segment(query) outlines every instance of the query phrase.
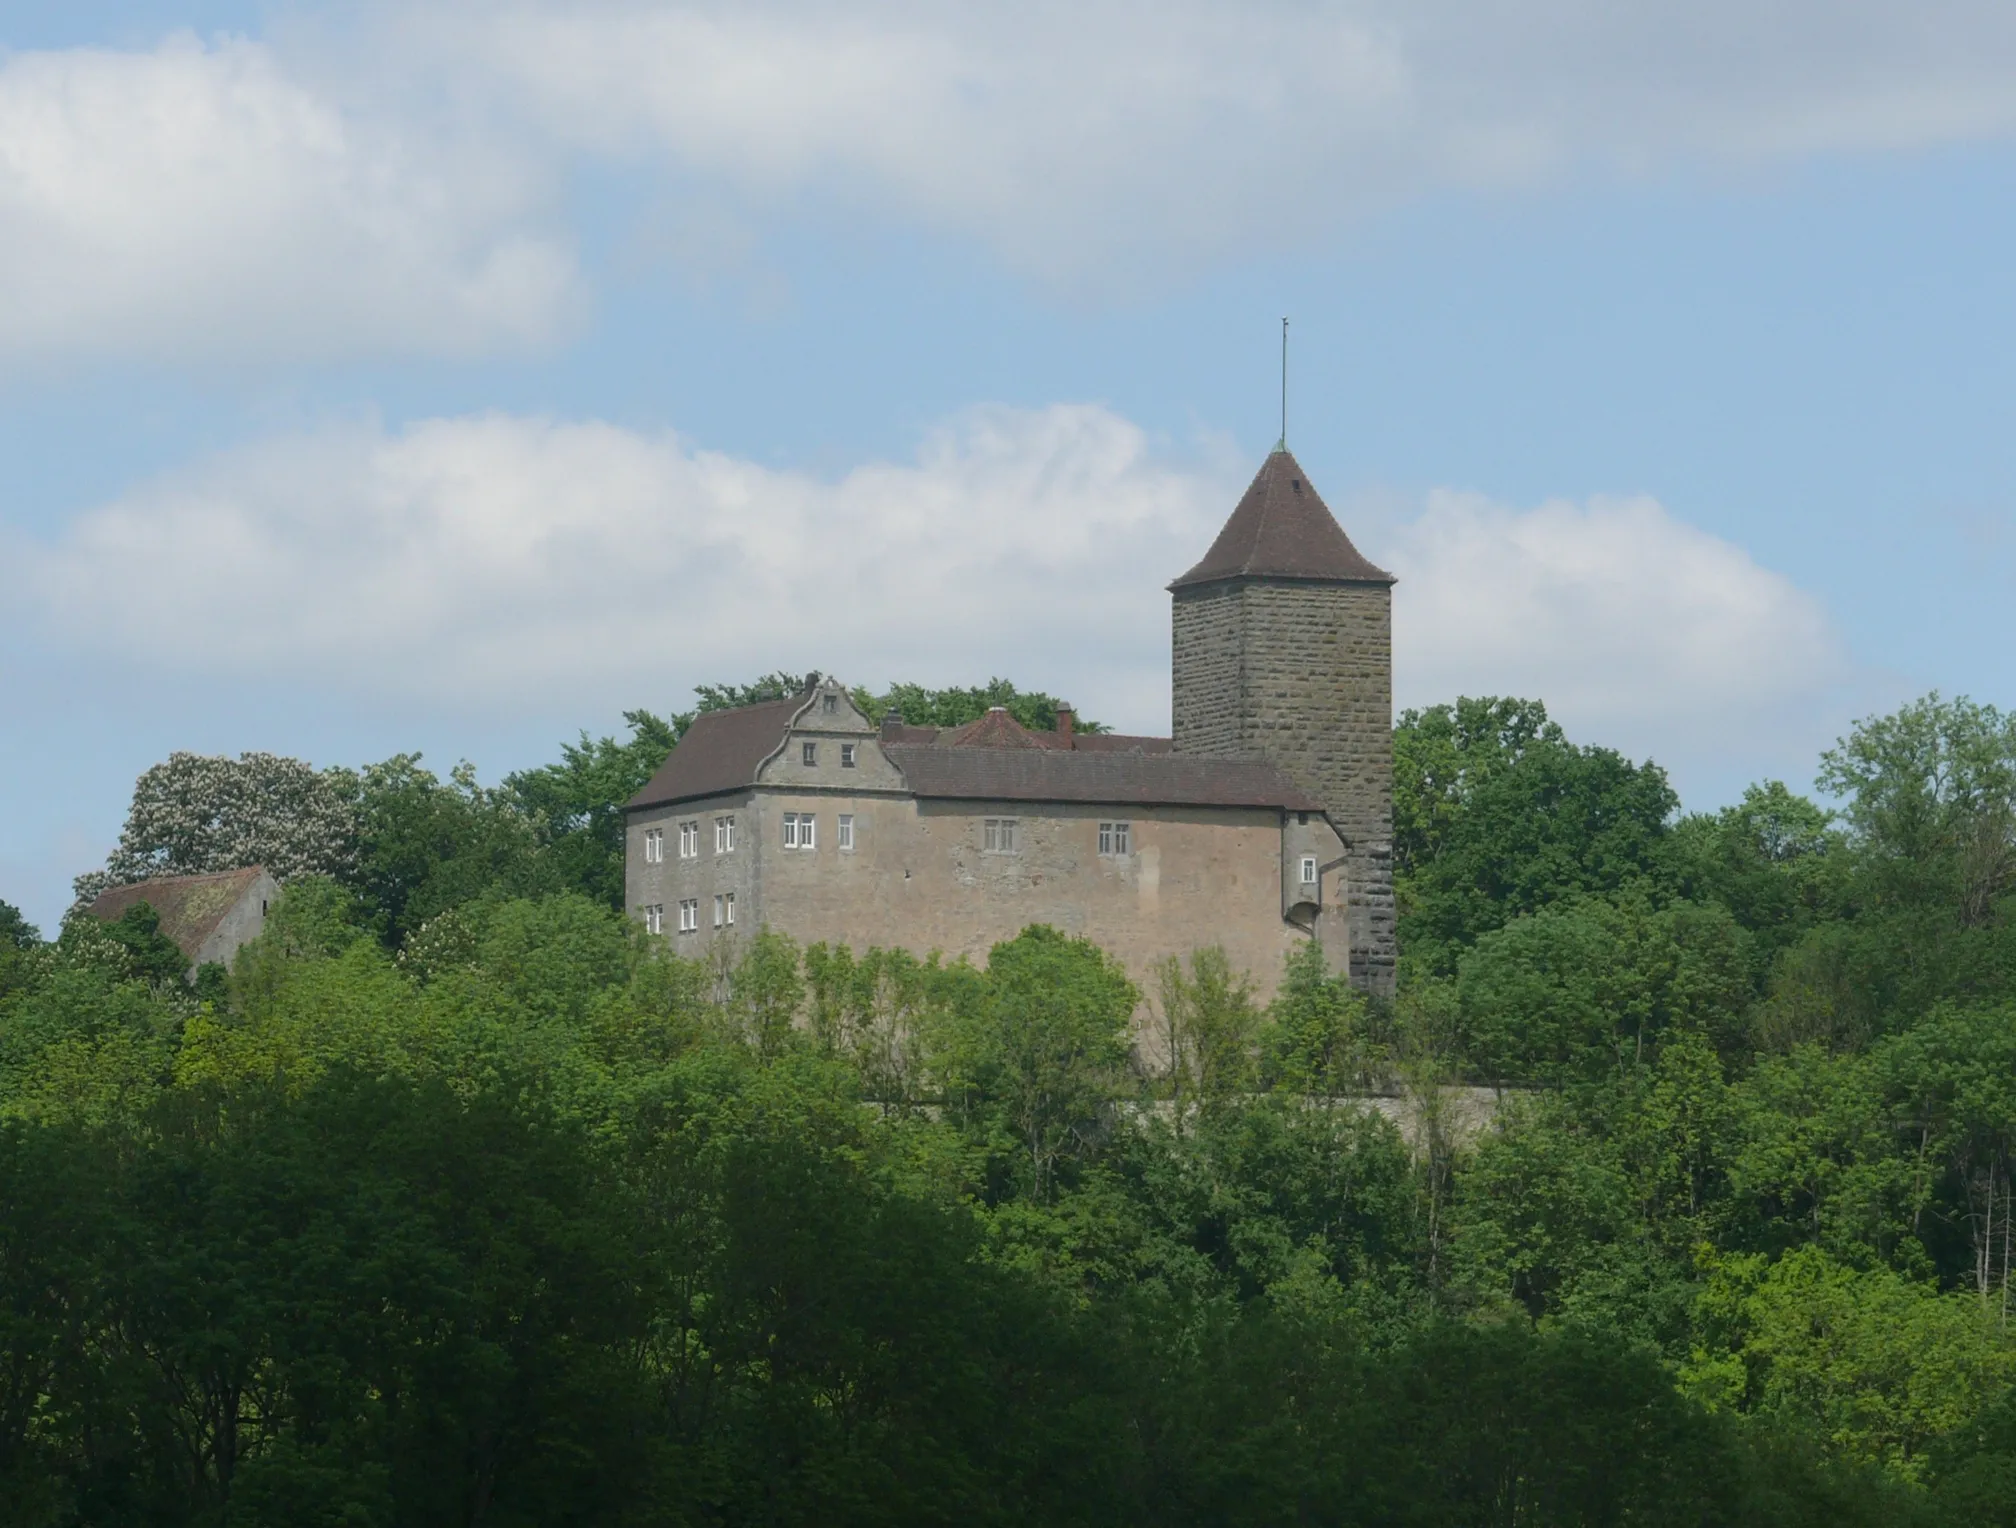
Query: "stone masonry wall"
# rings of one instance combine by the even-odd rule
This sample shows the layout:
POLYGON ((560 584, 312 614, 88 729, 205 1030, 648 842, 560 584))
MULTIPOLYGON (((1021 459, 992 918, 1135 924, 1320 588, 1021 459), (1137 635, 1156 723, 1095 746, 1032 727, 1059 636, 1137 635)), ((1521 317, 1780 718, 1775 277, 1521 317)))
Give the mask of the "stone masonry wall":
POLYGON ((1352 978, 1369 991, 1391 994, 1395 978, 1395 912, 1391 875, 1392 793, 1390 588, 1383 586, 1246 579, 1176 591, 1173 613, 1173 739, 1177 751, 1212 755, 1260 755, 1270 758, 1322 801, 1347 841, 1352 978))

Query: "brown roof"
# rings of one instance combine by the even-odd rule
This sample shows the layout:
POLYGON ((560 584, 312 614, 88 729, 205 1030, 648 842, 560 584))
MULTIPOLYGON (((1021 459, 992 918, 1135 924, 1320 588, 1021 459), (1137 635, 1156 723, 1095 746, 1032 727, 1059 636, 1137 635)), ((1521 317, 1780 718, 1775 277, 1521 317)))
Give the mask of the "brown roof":
POLYGON ((939 736, 935 741, 940 746, 1037 749, 1068 749, 1072 743, 1070 738, 1054 731, 1036 731, 1023 726, 1005 708, 996 706, 974 721, 939 736))
POLYGON ((807 696, 799 695, 730 709, 701 713, 692 723, 665 762, 627 806, 635 808, 712 795, 752 785, 759 765, 783 742, 793 715, 806 704, 807 696))
POLYGON ((107 889, 91 905, 88 912, 103 921, 116 921, 132 907, 143 902, 153 907, 159 918, 159 930, 193 960, 201 945, 265 872, 263 867, 255 866, 208 874, 159 878, 107 889))
POLYGON ((884 726, 879 737, 886 746, 980 746, 1038 747, 1056 750, 1090 752, 1169 753, 1173 747, 1171 738, 1076 731, 1068 738, 1055 731, 1038 731, 1022 727, 1009 716, 1008 721, 1024 741, 1000 743, 992 740, 994 729, 985 727, 986 717, 957 729, 904 725, 884 726))
POLYGON ((1273 765, 1259 760, 1216 759, 1166 753, 892 745, 886 752, 902 771, 913 793, 921 798, 1104 803, 1119 805, 1184 805, 1270 807, 1311 811, 1323 809, 1273 765))
POLYGON ((1394 583, 1394 577, 1373 565, 1358 552, 1291 454, 1284 447, 1270 454, 1201 562, 1169 585, 1170 589, 1246 576, 1329 582, 1394 583))

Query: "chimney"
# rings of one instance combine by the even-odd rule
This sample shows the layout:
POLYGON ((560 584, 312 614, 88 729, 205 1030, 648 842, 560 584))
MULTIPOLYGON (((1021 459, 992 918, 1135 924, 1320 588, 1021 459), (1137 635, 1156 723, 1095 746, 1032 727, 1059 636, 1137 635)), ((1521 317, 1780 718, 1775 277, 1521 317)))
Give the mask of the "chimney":
POLYGON ((899 733, 905 724, 901 711, 893 708, 884 713, 880 724, 882 736, 887 739, 899 733))
POLYGON ((1065 703, 1060 703, 1057 707, 1056 731, 1059 737, 1074 748, 1075 711, 1073 707, 1065 703))

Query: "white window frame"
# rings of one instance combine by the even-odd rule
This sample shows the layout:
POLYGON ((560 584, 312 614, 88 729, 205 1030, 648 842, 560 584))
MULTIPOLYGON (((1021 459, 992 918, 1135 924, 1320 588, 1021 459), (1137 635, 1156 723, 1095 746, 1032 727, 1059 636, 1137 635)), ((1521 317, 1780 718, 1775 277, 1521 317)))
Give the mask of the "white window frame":
POLYGON ((983 853, 1014 854, 1019 852, 1017 848, 1019 819, 1011 817, 991 818, 983 819, 983 853))
POLYGON ((649 828, 644 831, 643 840, 643 861, 648 864, 661 863, 663 859, 663 828, 649 828))
POLYGON ((726 926, 732 928, 735 924, 735 914, 736 894, 732 891, 725 893, 726 926))
POLYGON ((658 935, 664 933, 664 904, 645 905, 642 909, 647 934, 658 935))
POLYGON ((1308 886, 1317 884, 1319 879, 1318 859, 1313 855, 1303 855, 1301 859, 1301 885, 1308 886))
POLYGON ((806 740, 801 743, 801 762, 804 767, 811 768, 817 767, 818 757, 818 743, 813 740, 806 740))
POLYGON ((808 812, 785 812, 783 816, 781 844, 784 849, 813 850, 816 846, 816 815, 808 812))
POLYGON ((680 823, 679 856, 682 860, 698 858, 699 853, 700 825, 698 820, 690 820, 680 823))
POLYGON ((840 748, 840 767, 844 769, 853 769, 857 767, 857 745, 853 743, 841 743, 840 748))
POLYGON ((690 933, 697 932, 699 925, 699 902, 697 898, 680 899, 679 906, 679 933, 690 933))
POLYGON ((731 814, 715 817, 715 851, 717 855, 733 852, 735 845, 735 817, 731 814))
POLYGON ((1131 853, 1131 821, 1100 821, 1098 828, 1098 854, 1108 857, 1128 857, 1131 853))
POLYGON ((714 897, 714 915, 713 924, 714 928, 719 929, 723 927, 725 922, 725 894, 716 893, 714 897))
POLYGON ((836 846, 839 851, 850 852, 855 848, 855 818, 853 814, 839 814, 837 819, 836 846))

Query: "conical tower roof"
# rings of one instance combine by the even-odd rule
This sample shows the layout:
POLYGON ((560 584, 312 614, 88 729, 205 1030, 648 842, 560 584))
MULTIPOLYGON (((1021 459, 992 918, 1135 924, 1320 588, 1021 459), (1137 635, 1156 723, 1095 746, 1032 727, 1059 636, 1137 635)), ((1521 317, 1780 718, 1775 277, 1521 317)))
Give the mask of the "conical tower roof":
POLYGON ((1283 447, 1270 454, 1203 559, 1169 586, 1170 590, 1233 578, 1257 577, 1307 581, 1392 584, 1395 578, 1363 558, 1326 506, 1292 454, 1283 447))

